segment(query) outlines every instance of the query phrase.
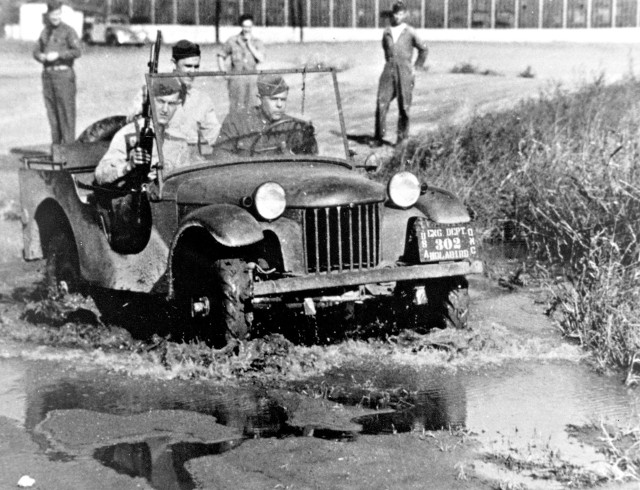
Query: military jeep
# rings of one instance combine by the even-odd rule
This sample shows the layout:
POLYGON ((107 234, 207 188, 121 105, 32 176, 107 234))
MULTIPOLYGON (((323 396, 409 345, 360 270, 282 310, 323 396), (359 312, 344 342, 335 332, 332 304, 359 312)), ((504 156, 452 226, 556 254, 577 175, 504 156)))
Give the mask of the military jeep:
MULTIPOLYGON (((281 304, 314 316, 319 308, 389 299, 400 306, 398 312, 429 318, 433 325, 467 328, 469 303, 467 275, 483 272, 468 209, 454 195, 420 180, 410 172, 402 171, 381 183, 366 173, 365 154, 355 155, 347 140, 336 73, 332 70, 292 69, 277 71, 289 86, 287 105, 288 123, 276 123, 246 136, 240 153, 220 158, 215 146, 199 143, 192 153, 193 159, 168 173, 163 166, 163 134, 155 134, 160 165, 155 180, 143 186, 136 206, 105 210, 105 190, 94 183, 94 170, 123 118, 109 119, 91 127, 73 144, 55 146, 49 158, 25 158, 20 175, 25 260, 46 259, 48 281, 75 291, 87 285, 104 289, 148 294, 167 301, 178 314, 177 329, 213 339, 245 339, 251 332, 254 312, 281 304), (300 133, 315 140, 311 145, 295 144, 300 133)), ((193 86, 209 94, 221 123, 229 112, 228 76, 244 76, 249 84, 256 83, 257 73, 230 75, 213 72, 196 74, 193 86)), ((150 91, 152 79, 168 74, 146 75, 150 91)))

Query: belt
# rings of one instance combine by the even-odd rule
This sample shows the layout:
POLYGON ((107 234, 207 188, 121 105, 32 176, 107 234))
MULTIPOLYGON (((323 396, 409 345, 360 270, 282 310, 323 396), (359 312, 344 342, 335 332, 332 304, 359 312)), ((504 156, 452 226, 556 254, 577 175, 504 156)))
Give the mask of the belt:
POLYGON ((68 65, 53 65, 49 66, 44 66, 44 71, 61 71, 71 69, 72 67, 68 65))

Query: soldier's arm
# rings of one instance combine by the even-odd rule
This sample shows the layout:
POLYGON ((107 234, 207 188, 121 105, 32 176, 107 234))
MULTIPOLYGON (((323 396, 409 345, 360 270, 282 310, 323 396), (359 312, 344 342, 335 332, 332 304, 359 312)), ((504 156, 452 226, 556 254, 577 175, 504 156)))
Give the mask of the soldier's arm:
POLYGON ((413 45, 418 51, 418 55, 414 64, 415 67, 419 69, 423 67, 426 61, 428 54, 428 49, 427 45, 419 36, 415 30, 413 30, 413 45))
POLYGON ((216 115, 212 105, 208 105, 205 109, 198 123, 199 136, 209 145, 213 145, 216 141, 221 130, 221 125, 216 115))
POLYGON ((78 58, 81 56, 80 41, 77 34, 74 29, 69 27, 67 31, 66 42, 66 49, 58 51, 59 59, 65 60, 69 60, 78 58))
POLYGON ((214 160, 220 159, 223 160, 231 158, 237 153, 237 145, 238 135, 241 134, 235 123, 233 121, 231 115, 227 115, 223 123, 216 141, 213 147, 213 151, 212 156, 214 160))
POLYGON ((41 35, 37 41, 34 47, 32 54, 34 59, 40 63, 43 63, 45 60, 44 49, 42 35, 41 35))
POLYGON ((252 38, 247 42, 247 46, 252 55, 257 63, 263 62, 265 58, 265 52, 263 43, 259 39, 252 38))
POLYGON ((126 152, 126 141, 123 133, 118 132, 114 137, 107 151, 97 166, 94 173, 97 184, 103 185, 111 183, 130 172, 132 168, 126 152))
POLYGON ((220 71, 226 71, 226 60, 231 54, 231 47, 229 43, 229 41, 227 41, 223 47, 223 51, 217 53, 217 58, 218 66, 220 71))

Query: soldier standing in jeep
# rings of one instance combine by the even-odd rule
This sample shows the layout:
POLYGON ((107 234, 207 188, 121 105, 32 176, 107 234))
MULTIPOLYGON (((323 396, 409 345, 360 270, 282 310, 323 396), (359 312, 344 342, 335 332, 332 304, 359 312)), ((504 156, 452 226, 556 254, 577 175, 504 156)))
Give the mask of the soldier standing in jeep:
POLYGON ((264 74, 259 77, 257 83, 260 105, 238 112, 230 112, 224 121, 217 141, 214 147, 214 158, 223 158, 229 155, 241 155, 250 156, 257 153, 268 154, 278 153, 309 154, 317 154, 317 143, 315 139, 313 127, 310 123, 290 116, 286 114, 286 108, 289 87, 282 76, 264 74))

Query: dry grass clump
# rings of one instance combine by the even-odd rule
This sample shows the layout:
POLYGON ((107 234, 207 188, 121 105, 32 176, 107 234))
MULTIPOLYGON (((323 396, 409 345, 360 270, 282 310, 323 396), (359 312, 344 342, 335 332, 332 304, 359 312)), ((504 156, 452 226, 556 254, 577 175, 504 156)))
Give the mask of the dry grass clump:
POLYGON ((557 87, 534 100, 525 101, 513 109, 499 113, 478 116, 462 127, 449 127, 410 142, 399 151, 382 173, 387 175, 399 167, 415 169, 431 184, 452 190, 464 200, 475 217, 485 239, 525 240, 532 260, 547 277, 562 275, 561 286, 554 286, 556 311, 564 334, 579 339, 584 346, 592 350, 600 363, 627 367, 640 347, 640 248, 637 238, 640 230, 640 82, 632 77, 608 87, 601 77, 573 92, 557 87))

